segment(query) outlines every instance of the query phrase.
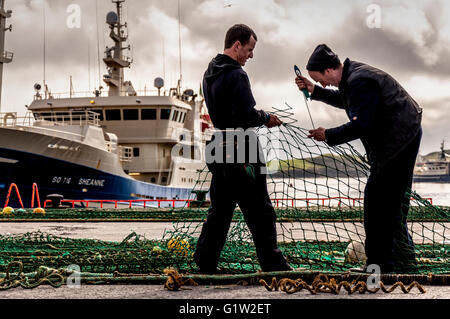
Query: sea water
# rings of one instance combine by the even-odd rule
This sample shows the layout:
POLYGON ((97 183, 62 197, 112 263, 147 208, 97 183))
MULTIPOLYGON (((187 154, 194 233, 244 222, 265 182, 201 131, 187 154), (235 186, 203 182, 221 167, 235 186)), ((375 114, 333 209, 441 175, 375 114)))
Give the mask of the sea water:
MULTIPOLYGON (((366 178, 325 178, 303 179, 282 179, 278 178, 272 179, 268 176, 268 189, 271 198, 284 199, 301 199, 301 201, 296 201, 295 205, 301 205, 301 202, 305 202, 305 199, 311 200, 310 203, 315 200, 320 205, 325 198, 335 198, 325 203, 327 205, 345 201, 351 206, 355 200, 360 203, 364 195, 364 188, 366 184, 366 178)), ((450 206, 450 183, 414 183, 411 189, 425 199, 431 199, 432 205, 446 206, 450 206)))
POLYGON ((413 183, 412 189, 417 193, 423 198, 432 198, 432 205, 446 206, 450 206, 450 183, 413 183))

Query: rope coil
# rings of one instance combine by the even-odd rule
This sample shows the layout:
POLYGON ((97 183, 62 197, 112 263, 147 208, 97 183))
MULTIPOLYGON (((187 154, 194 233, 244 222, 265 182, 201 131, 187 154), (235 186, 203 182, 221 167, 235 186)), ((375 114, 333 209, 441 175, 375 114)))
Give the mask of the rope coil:
POLYGON ((184 281, 182 277, 175 269, 171 268, 166 268, 168 269, 164 269, 164 273, 168 276, 168 278, 164 285, 164 288, 168 289, 170 291, 177 291, 181 289, 191 289, 189 288, 183 288, 181 287, 187 283, 193 286, 198 286, 198 285, 192 278, 188 278, 184 281))
POLYGON ((35 288, 43 284, 48 284, 55 288, 60 287, 64 281, 64 277, 60 274, 58 270, 50 268, 44 266, 40 266, 37 271, 35 276, 31 277, 24 274, 23 270, 23 266, 22 262, 18 261, 12 261, 8 266, 6 272, 5 278, 0 279, 0 290, 5 290, 21 286, 22 288, 29 289, 35 288), (12 267, 17 265, 19 268, 18 272, 13 276, 10 271, 12 267))

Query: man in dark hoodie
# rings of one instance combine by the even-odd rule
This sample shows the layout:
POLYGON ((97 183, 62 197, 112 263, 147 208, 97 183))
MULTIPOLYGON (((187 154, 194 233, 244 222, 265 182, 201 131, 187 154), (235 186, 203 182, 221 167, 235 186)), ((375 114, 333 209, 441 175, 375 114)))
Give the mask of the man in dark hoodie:
MULTIPOLYGON (((248 163, 248 149, 245 163, 240 163, 225 161, 210 162, 207 157, 208 168, 212 174, 210 190, 211 204, 198 241, 194 259, 202 273, 214 273, 218 271, 217 267, 221 251, 224 246, 236 204, 240 207, 253 238, 258 258, 263 271, 274 271, 291 270, 277 244, 275 221, 276 217, 267 189, 266 177, 261 171, 263 164, 260 157, 257 163, 248 163), (253 174, 248 174, 247 167, 252 167, 253 174)), ((224 53, 218 55, 210 62, 203 79, 203 90, 206 104, 210 116, 215 128, 221 130, 220 134, 227 134, 231 131, 238 129, 246 130, 250 128, 265 125, 269 128, 283 124, 275 115, 254 108, 256 103, 252 94, 249 80, 246 73, 242 68, 248 59, 253 57, 253 51, 256 45, 257 37, 253 30, 246 25, 238 24, 231 27, 226 34, 224 53)), ((207 146, 215 148, 223 147, 223 143, 212 140, 207 146)))
POLYGON ((388 74, 366 64, 346 59, 342 64, 337 56, 325 43, 317 46, 310 58, 306 67, 311 78, 323 86, 319 87, 300 75, 295 79, 299 89, 307 88, 313 100, 321 101, 346 111, 350 122, 334 128, 325 129, 321 127, 311 130, 309 136, 318 141, 324 141, 331 146, 348 142, 359 138, 365 147, 370 165, 370 175, 367 181, 364 196, 364 226, 366 235, 365 248, 367 259, 366 265, 377 264, 384 273, 414 270, 416 264, 414 246, 407 227, 407 217, 410 199, 408 192, 412 184, 413 171, 422 135, 421 123, 422 109, 397 81, 388 74), (336 87, 340 90, 329 90, 324 88, 331 85, 336 87))

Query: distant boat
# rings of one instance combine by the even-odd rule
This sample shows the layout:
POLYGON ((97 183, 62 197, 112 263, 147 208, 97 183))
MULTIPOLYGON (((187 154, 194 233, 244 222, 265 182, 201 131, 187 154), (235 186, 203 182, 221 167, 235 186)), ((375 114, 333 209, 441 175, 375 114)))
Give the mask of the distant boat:
POLYGON ((422 162, 421 161, 417 163, 414 169, 414 173, 413 182, 428 182, 445 183, 450 182, 450 156, 445 152, 444 145, 444 141, 442 141, 440 151, 438 159, 433 160, 429 160, 422 162))

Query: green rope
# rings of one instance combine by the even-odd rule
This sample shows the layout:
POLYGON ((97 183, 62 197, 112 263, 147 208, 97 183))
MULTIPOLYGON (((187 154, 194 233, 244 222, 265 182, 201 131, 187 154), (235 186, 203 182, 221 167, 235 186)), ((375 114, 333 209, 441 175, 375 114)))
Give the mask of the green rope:
POLYGON ((35 288, 43 284, 48 284, 55 288, 59 287, 63 284, 64 278, 57 270, 42 266, 39 267, 35 274, 31 275, 33 276, 23 274, 23 266, 22 262, 18 261, 12 261, 7 267, 4 277, 0 282, 0 290, 5 290, 18 287, 29 289, 35 288), (16 274, 11 274, 11 268, 14 266, 18 266, 20 268, 16 274))

